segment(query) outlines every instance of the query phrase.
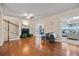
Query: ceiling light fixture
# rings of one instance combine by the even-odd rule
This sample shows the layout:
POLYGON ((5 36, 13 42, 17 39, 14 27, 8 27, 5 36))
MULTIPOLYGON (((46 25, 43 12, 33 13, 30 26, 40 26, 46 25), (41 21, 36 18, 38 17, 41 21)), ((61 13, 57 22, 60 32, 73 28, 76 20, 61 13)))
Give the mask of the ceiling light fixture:
POLYGON ((34 19, 35 18, 34 14, 30 13, 29 14, 29 10, 27 14, 26 12, 24 15, 26 18, 27 19, 34 19))
POLYGON ((29 25, 29 21, 23 21, 23 25, 27 25, 25 26, 29 25))

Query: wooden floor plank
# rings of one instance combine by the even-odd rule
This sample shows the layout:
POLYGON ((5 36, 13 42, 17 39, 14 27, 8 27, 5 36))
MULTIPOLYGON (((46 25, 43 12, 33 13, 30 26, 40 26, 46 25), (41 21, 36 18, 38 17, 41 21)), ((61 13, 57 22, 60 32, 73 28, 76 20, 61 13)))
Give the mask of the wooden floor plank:
POLYGON ((56 42, 55 44, 50 43, 46 43, 46 44, 43 42, 38 49, 35 44, 35 38, 25 38, 27 39, 22 39, 14 41, 8 42, 10 43, 6 42, 5 43, 4 45, 0 47, 0 56, 70 56, 68 55, 73 56, 79 56, 79 46, 69 44, 65 43, 56 42))

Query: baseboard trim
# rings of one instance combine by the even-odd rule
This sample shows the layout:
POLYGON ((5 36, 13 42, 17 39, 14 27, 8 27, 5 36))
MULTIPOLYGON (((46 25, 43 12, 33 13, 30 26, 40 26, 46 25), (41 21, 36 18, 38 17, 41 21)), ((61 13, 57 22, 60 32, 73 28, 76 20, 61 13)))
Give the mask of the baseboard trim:
POLYGON ((14 39, 10 39, 10 41, 15 40, 19 40, 21 38, 12 38, 14 39))
POLYGON ((0 43, 0 46, 3 46, 3 43, 0 43))
POLYGON ((60 40, 54 40, 57 42, 63 42, 60 40))
POLYGON ((72 40, 65 40, 67 41, 62 41, 62 42, 75 45, 79 45, 79 42, 72 40))

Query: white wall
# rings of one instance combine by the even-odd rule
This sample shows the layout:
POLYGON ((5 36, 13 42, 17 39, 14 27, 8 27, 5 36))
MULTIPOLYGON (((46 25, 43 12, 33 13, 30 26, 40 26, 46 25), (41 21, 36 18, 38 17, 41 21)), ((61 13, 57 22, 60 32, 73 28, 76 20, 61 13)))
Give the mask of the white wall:
POLYGON ((0 5, 0 46, 4 45, 3 44, 3 31, 2 22, 3 24, 2 17, 2 10, 0 5))
MULTIPOLYGON (((0 17, 0 47, 3 43, 2 38, 2 21, 0 17)), ((1 15, 0 14, 0 16, 1 16, 1 15)))
POLYGON ((13 23, 17 25, 19 25, 20 19, 18 18, 13 17, 4 15, 3 18, 4 19, 13 23))
MULTIPOLYGON (((65 17, 67 17, 67 16, 79 16, 79 8, 74 9, 65 12, 67 12, 59 13, 60 14, 52 15, 38 20, 32 21, 31 25, 32 24, 32 28, 33 30, 32 31, 33 31, 33 34, 36 34, 34 33, 35 27, 37 23, 40 23, 43 24, 45 26, 45 33, 48 33, 48 32, 56 32, 58 34, 58 37, 57 40, 61 40, 61 37, 60 36, 61 36, 61 32, 60 31, 62 30, 60 29, 60 24, 63 22, 63 23, 66 23, 66 22, 63 22, 64 19, 65 19, 65 17)), ((75 22, 78 22, 79 23, 79 20, 76 21, 75 22)), ((73 22, 74 22, 74 21, 73 22)))
MULTIPOLYGON (((70 10, 65 12, 54 15, 51 15, 52 16, 45 17, 37 20, 31 20, 31 21, 29 21, 29 28, 31 28, 31 32, 35 35, 35 28, 38 23, 43 24, 45 27, 44 28, 45 28, 45 33, 48 33, 48 32, 56 32, 58 34, 58 37, 57 40, 61 40, 60 35, 62 34, 60 33, 60 25, 62 22, 64 23, 66 23, 66 22, 63 22, 64 18, 68 16, 79 16, 79 8, 76 8, 77 9, 70 10)), ((20 26, 21 27, 21 22, 20 21, 18 21, 19 19, 14 17, 5 16, 3 18, 12 22, 20 26)), ((78 22, 79 23, 79 20, 76 21, 73 21, 73 22, 78 22)), ((20 29, 22 28, 19 28, 20 31, 19 32, 19 34, 22 33, 20 32, 21 31, 20 29)), ((0 39, 0 42, 1 42, 1 39, 0 39)), ((0 18, 1 19, 1 18, 0 18)), ((0 21, 1 22, 1 21, 0 21)), ((0 23, 1 24, 1 23, 0 23)), ((0 25, 1 26, 1 25, 0 25)), ((1 33, 1 32, 0 32, 1 33)))
POLYGON ((4 32, 3 33, 4 37, 4 41, 8 41, 8 22, 7 22, 3 20, 3 24, 4 32))

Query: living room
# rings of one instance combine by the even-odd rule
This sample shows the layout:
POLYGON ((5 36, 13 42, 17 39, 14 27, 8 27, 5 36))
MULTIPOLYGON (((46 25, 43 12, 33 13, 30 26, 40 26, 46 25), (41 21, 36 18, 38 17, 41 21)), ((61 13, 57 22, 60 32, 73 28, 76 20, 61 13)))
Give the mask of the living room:
POLYGON ((27 4, 28 3, 21 3, 23 4, 19 3, 20 4, 16 3, 10 3, 12 4, 7 3, 4 3, 0 4, 0 39, 1 37, 0 42, 0 55, 9 55, 13 56, 18 55, 26 55, 24 56, 31 55, 35 55, 33 56, 39 55, 37 56, 42 55, 46 55, 44 56, 49 55, 51 56, 56 55, 58 56, 67 55, 65 56, 70 55, 79 55, 78 51, 79 47, 79 43, 78 38, 79 36, 77 36, 78 34, 79 26, 78 28, 79 24, 79 4, 77 3, 66 3, 68 4, 60 3, 44 3, 46 4, 42 3, 33 3, 35 4, 31 3, 27 4), (70 26, 72 27, 67 27, 67 25, 70 26), (62 51, 62 53, 58 53, 60 52, 62 51), (75 33, 77 34, 74 34, 75 33), (66 36, 63 36, 64 35, 66 36), (57 49, 58 48, 60 49, 57 49))

